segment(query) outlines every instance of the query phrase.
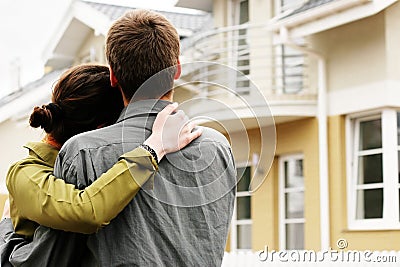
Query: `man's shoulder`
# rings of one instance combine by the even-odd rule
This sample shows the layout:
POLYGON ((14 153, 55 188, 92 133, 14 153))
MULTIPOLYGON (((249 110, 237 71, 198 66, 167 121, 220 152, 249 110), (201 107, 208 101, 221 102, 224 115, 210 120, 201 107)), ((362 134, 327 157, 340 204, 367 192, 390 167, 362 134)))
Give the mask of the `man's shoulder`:
POLYGON ((200 137, 193 141, 193 144, 200 143, 212 145, 216 146, 220 146, 229 147, 230 149, 230 145, 226 137, 221 133, 214 129, 208 127, 200 126, 202 130, 202 134, 200 137))
MULTIPOLYGON (((121 134, 118 134, 118 128, 114 125, 110 126, 79 134, 71 138, 66 142, 64 144, 59 152, 58 156, 55 163, 55 174, 65 179, 69 177, 79 177, 85 180, 89 173, 91 173, 90 177, 95 177, 97 168, 105 168, 105 165, 97 166, 94 168, 93 155, 102 155, 106 152, 114 151, 114 148, 121 144, 121 134)), ((76 181, 67 181, 76 184, 76 181)), ((102 172, 105 169, 101 169, 102 172)))
POLYGON ((62 157, 66 157, 72 160, 77 155, 83 151, 87 150, 96 149, 114 144, 119 144, 121 141, 121 134, 118 134, 119 128, 117 125, 112 125, 107 127, 106 127, 82 133, 74 136, 65 142, 60 151, 58 158, 62 157))
POLYGON ((116 134, 119 130, 118 125, 113 125, 106 127, 86 132, 81 133, 70 138, 63 146, 61 150, 64 150, 71 147, 81 148, 95 148, 99 146, 107 145, 114 142, 118 139, 116 134))

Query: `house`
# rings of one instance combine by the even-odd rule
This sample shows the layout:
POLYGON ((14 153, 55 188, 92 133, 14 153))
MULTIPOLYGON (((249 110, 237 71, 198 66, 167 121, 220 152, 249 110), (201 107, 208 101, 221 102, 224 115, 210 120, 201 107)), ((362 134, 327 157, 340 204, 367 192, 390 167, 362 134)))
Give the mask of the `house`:
POLYGON ((205 124, 220 129, 231 139, 238 170, 242 178, 239 183, 235 211, 227 251, 249 250, 258 251, 267 247, 271 250, 311 250, 320 251, 328 249, 375 250, 400 250, 399 192, 400 188, 400 54, 397 48, 400 41, 400 3, 395 0, 228 0, 179 0, 176 6, 198 8, 212 13, 215 29, 195 34, 183 41, 183 57, 186 62, 208 60, 216 63, 196 63, 184 73, 183 80, 196 79, 197 90, 192 90, 193 96, 198 98, 198 105, 189 109, 188 114, 207 117, 205 124), (237 70, 227 76, 227 67, 237 70), (253 181, 258 181, 256 189, 251 187, 253 181), (271 125, 271 113, 276 124, 271 125), (240 135, 236 140, 231 138, 240 135))
MULTIPOLYGON (((179 0, 177 6, 196 8, 213 14, 213 30, 209 26, 210 13, 188 14, 174 13, 168 14, 182 36, 183 77, 178 82, 177 99, 191 116, 201 117, 204 124, 220 130, 230 139, 240 177, 236 205, 227 247, 228 251, 252 250, 257 251, 268 247, 275 250, 294 249, 321 250, 338 247, 338 241, 344 241, 350 250, 400 250, 399 182, 400 142, 399 134, 400 116, 400 55, 397 48, 399 42, 400 4, 395 0, 179 0)), ((75 1, 62 19, 59 29, 50 42, 44 54, 48 73, 36 88, 44 101, 48 86, 44 83, 58 76, 57 71, 69 66, 85 62, 104 62, 104 36, 112 20, 124 11, 125 7, 75 1)), ((0 120, 0 134, 14 135, 25 134, 30 140, 38 136, 27 132, 26 114, 9 105, 7 118, 0 120)), ((27 97, 31 89, 26 88, 24 93, 18 93, 0 104, 0 116, 8 103, 20 103, 22 96, 43 103, 38 97, 27 97)), ((1 162, 14 161, 21 157, 11 153, 1 162)), ((18 146, 10 143, 9 151, 18 146)))
MULTIPOLYGON (((76 0, 71 2, 69 7, 61 18, 57 30, 50 39, 48 44, 42 55, 45 62, 45 75, 39 80, 32 82, 20 89, 0 99, 0 136, 3 141, 1 146, 0 163, 1 184, 0 191, 3 195, 7 193, 4 181, 9 166, 14 162, 26 156, 26 150, 22 146, 29 141, 42 139, 44 135, 42 130, 32 129, 28 124, 28 117, 34 106, 46 104, 50 101, 52 87, 65 69, 76 64, 93 62, 106 64, 104 52, 105 36, 112 22, 131 7, 111 5, 76 0)), ((160 11, 173 22, 177 28, 181 40, 204 28, 209 27, 211 18, 210 13, 197 11, 186 13, 179 10, 160 11)), ((4 207, 0 197, 0 210, 4 207)))

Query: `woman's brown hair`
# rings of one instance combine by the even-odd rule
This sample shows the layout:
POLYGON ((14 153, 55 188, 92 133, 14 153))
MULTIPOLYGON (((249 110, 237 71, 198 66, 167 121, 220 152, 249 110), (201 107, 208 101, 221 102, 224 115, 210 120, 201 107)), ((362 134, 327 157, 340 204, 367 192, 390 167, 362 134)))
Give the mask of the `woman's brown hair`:
POLYGON ((31 126, 36 128, 41 127, 57 142, 62 145, 67 140, 76 134, 95 129, 102 126, 107 126, 115 123, 123 108, 123 101, 120 91, 116 88, 111 87, 108 67, 100 65, 81 65, 72 68, 64 73, 54 87, 52 94, 52 103, 39 107, 35 107, 30 117, 29 122, 31 126))

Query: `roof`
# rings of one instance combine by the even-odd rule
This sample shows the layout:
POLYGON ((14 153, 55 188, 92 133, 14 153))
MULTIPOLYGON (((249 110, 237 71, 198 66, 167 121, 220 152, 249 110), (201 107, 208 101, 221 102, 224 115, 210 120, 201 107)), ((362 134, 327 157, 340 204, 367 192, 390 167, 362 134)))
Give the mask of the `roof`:
MULTIPOLYGON (((173 25, 177 28, 189 30, 193 32, 200 30, 211 18, 211 16, 209 13, 203 12, 196 14, 191 14, 179 12, 165 11, 154 10, 164 15, 167 19, 171 21, 173 25)), ((100 3, 88 2, 82 1, 91 7, 107 16, 112 22, 121 16, 127 11, 136 8, 129 7, 106 4, 100 3)))
MULTIPOLYGON (((54 71, 45 75, 41 78, 32 82, 29 83, 18 90, 11 93, 1 98, 0 99, 0 107, 1 107, 12 101, 20 96, 24 94, 28 91, 34 90, 34 89, 39 87, 49 82, 50 81, 54 81, 59 77, 60 73, 60 71, 54 71)), ((48 89, 51 91, 51 88, 48 89)))
POLYGON ((290 16, 298 14, 311 9, 322 6, 323 5, 337 0, 309 0, 301 6, 290 13, 286 16, 284 18, 290 17, 290 16))
MULTIPOLYGON (((99 36, 106 36, 109 28, 113 22, 127 11, 135 8, 110 4, 106 4, 80 0, 71 2, 71 6, 67 9, 64 17, 60 20, 60 24, 52 37, 50 38, 46 48, 43 52, 43 59, 46 65, 56 69, 63 68, 71 65, 75 61, 78 52, 90 35, 99 36)), ((166 11, 157 11, 165 16, 175 27, 181 39, 189 36, 196 32, 203 31, 204 29, 212 27, 212 17, 210 13, 199 11, 183 11, 177 8, 166 11)))
POLYGON ((189 8, 198 10, 202 10, 208 12, 212 12, 213 6, 213 0, 200 0, 202 1, 196 0, 178 0, 175 5, 177 7, 189 8))
POLYGON ((49 101, 51 96, 52 88, 55 82, 60 76, 64 70, 58 70, 49 73, 43 76, 43 77, 24 86, 19 90, 13 92, 1 98, 0 99, 0 123, 5 120, 9 118, 14 116, 18 116, 31 110, 35 106, 42 105, 49 101))

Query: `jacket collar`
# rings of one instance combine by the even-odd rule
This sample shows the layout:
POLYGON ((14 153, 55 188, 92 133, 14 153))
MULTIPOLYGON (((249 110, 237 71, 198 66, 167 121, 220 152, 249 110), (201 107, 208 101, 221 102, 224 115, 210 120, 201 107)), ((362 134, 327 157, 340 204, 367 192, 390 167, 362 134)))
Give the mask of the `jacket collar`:
POLYGON ((142 100, 133 102, 123 109, 119 118, 117 121, 117 123, 121 122, 127 119, 139 116, 151 116, 151 115, 155 116, 169 104, 171 104, 171 102, 163 100, 155 99, 150 99, 146 100, 142 100))
POLYGON ((28 142, 24 147, 28 149, 30 154, 32 152, 38 156, 39 158, 48 163, 52 165, 54 165, 54 163, 57 157, 59 150, 58 150, 54 147, 46 143, 42 142, 28 142))

